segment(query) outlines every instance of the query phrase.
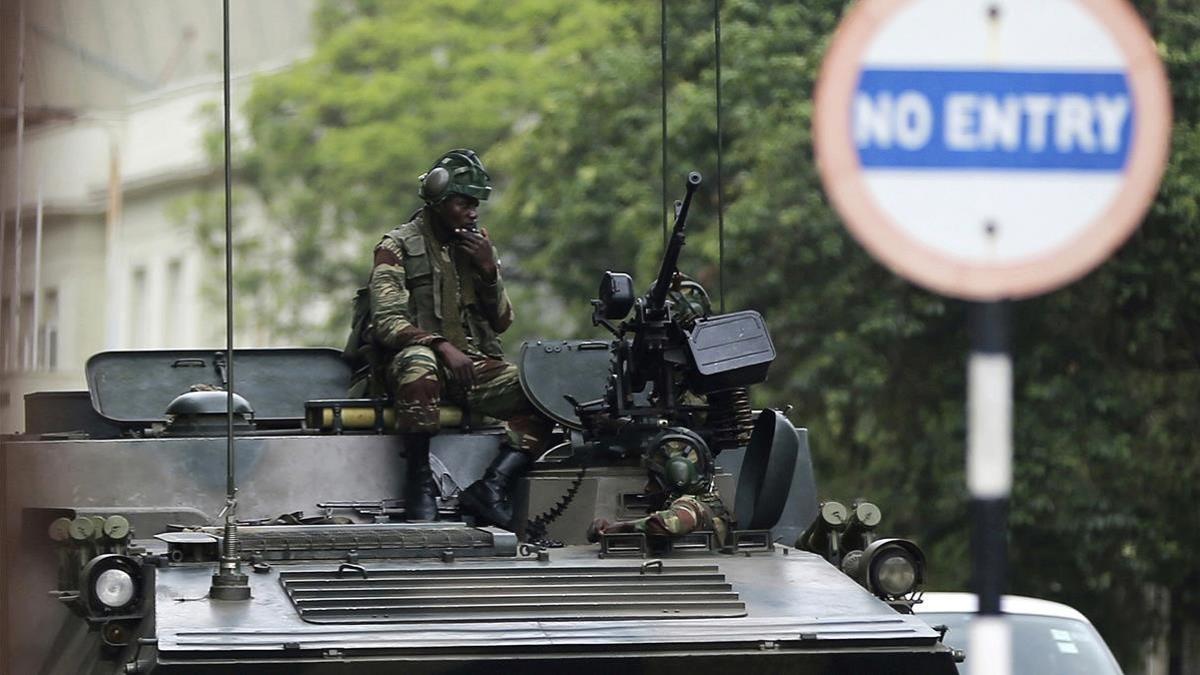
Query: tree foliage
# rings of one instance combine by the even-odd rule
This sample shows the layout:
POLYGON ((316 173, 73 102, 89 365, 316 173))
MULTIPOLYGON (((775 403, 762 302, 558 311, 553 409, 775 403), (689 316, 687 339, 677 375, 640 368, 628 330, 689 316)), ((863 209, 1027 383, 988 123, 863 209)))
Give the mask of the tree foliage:
MULTIPOLYGON (((659 3, 545 0, 392 2, 328 2, 318 11, 316 53, 296 69, 258 81, 247 110, 254 153, 245 173, 281 222, 276 260, 290 302, 347 292, 363 280, 373 239, 416 207, 415 176, 449 146, 480 149, 501 188, 485 210, 518 293, 549 295, 572 317, 585 318, 600 271, 623 268, 647 285, 662 247, 659 3)), ((751 306, 766 315, 779 355, 758 403, 795 406, 792 417, 809 428, 823 497, 868 496, 883 507, 889 531, 917 537, 929 552, 937 588, 962 588, 968 584, 968 528, 964 482, 966 306, 909 285, 870 259, 846 232, 824 198, 812 161, 811 96, 822 55, 846 5, 842 0, 723 0, 722 21, 724 256, 717 234, 715 71, 711 3, 669 3, 667 199, 681 193, 685 171, 698 168, 708 180, 694 207, 683 264, 732 310, 751 306)), ((1142 227, 1113 259, 1071 287, 1015 306, 1016 461, 1010 532, 1013 591, 1067 601, 1093 618, 1129 668, 1159 619, 1146 601, 1146 583, 1169 589, 1179 616, 1197 615, 1200 549, 1194 506, 1200 499, 1200 430, 1194 413, 1200 391, 1200 107, 1200 15, 1184 0, 1138 1, 1170 72, 1176 112, 1173 154, 1160 194, 1142 227)), ((344 313, 307 323, 302 312, 282 312, 295 336, 341 338, 344 313)), ((579 329, 556 313, 549 333, 579 329)), ((518 314, 541 315, 528 299, 518 314)))
POLYGON ((242 169, 242 177, 257 189, 281 227, 270 236, 276 259, 266 264, 280 274, 271 285, 281 305, 276 333, 329 344, 344 336, 348 302, 339 302, 327 312, 311 312, 312 299, 338 292, 344 298, 365 281, 371 247, 382 233, 405 221, 418 206, 417 177, 444 151, 453 147, 487 148, 529 126, 581 70, 570 66, 580 53, 614 34, 605 28, 619 18, 619 9, 600 2, 573 6, 550 0, 521 0, 504 3, 433 0, 421 2, 365 1, 323 3, 315 16, 316 45, 313 56, 288 71, 258 79, 245 110, 253 144, 242 169))

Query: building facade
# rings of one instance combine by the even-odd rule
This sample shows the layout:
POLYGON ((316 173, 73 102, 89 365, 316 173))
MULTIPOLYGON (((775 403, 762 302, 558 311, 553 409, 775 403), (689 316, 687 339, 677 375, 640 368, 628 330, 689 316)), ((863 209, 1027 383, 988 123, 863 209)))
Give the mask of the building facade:
MULTIPOLYGON (((220 130, 222 29, 220 0, 139 0, 84 2, 65 0, 0 0, 0 186, 0 434, 24 429, 24 396, 33 391, 83 390, 87 358, 102 350, 224 346, 223 284, 224 260, 204 252, 187 212, 198 194, 221 193, 223 168, 205 150, 205 136, 220 130)), ((313 1, 260 0, 232 4, 230 19, 235 138, 240 121, 239 104, 247 96, 255 76, 287 67, 310 51, 313 1)), ((239 192, 238 219, 246 228, 269 229, 265 211, 248 190, 239 192)), ((234 341, 239 347, 263 346, 268 339, 252 330, 238 330, 234 341)))

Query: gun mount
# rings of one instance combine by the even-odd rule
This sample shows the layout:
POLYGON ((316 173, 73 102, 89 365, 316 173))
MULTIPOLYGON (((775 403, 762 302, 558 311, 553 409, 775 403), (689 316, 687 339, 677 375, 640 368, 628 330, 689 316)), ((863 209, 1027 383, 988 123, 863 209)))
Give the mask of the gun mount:
POLYGON ((597 299, 593 300, 593 324, 606 327, 614 336, 611 348, 611 363, 603 398, 575 404, 588 441, 610 446, 614 435, 620 436, 620 446, 642 448, 665 427, 686 427, 696 432, 715 453, 734 447, 744 447, 749 440, 753 422, 745 387, 762 382, 775 355, 765 323, 757 312, 747 311, 709 317, 708 297, 700 285, 681 276, 677 265, 686 241, 686 226, 692 198, 703 182, 700 174, 693 171, 687 175, 684 198, 678 202, 674 223, 654 284, 645 295, 634 299, 632 278, 627 274, 609 271, 602 276, 597 299))
POLYGON ((546 377, 549 368, 539 367, 546 359, 535 351, 523 353, 523 382, 532 401, 553 418, 577 432, 571 435, 574 449, 600 461, 644 458, 663 447, 664 438, 688 439, 686 454, 709 468, 721 451, 748 447, 748 466, 766 467, 768 455, 775 455, 775 472, 746 472, 746 482, 737 486, 747 507, 738 517, 764 529, 774 526, 783 510, 795 467, 796 431, 786 419, 769 411, 771 422, 756 425, 747 387, 763 382, 775 354, 763 317, 753 310, 711 316, 709 299, 702 286, 679 273, 679 262, 686 239, 687 222, 693 198, 703 181, 700 173, 687 173, 684 197, 676 203, 674 224, 654 282, 644 296, 635 296, 633 280, 628 274, 610 271, 603 273, 592 313, 593 324, 605 327, 613 336, 612 342, 588 344, 589 348, 608 352, 604 360, 598 352, 590 357, 595 378, 574 378, 578 381, 603 381, 602 393, 574 386, 543 388, 534 380, 546 377), (568 414, 547 397, 564 396, 571 408, 568 414), (776 435, 775 425, 786 427, 776 435))

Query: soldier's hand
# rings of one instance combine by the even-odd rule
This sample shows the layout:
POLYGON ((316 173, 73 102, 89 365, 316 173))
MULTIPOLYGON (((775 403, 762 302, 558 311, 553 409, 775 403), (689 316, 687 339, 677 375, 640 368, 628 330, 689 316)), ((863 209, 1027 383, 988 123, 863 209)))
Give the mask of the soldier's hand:
POLYGON ((459 229, 454 232, 457 238, 456 245, 469 256, 472 263, 477 269, 484 280, 490 282, 496 280, 498 269, 494 250, 485 230, 473 230, 459 229))
POLYGON ((612 523, 608 520, 603 518, 599 518, 592 521, 586 532, 586 538, 589 543, 595 543, 600 541, 601 536, 608 529, 612 527, 612 523))
POLYGON ((443 341, 436 344, 435 348, 451 377, 460 385, 468 387, 474 384, 475 374, 472 359, 448 341, 443 341))

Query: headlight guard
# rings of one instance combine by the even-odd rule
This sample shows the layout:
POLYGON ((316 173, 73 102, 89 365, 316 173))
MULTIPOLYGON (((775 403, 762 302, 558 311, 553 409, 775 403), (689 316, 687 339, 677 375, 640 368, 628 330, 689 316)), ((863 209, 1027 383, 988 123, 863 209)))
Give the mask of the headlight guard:
POLYGON ((88 612, 95 617, 125 616, 136 613, 141 604, 143 593, 143 575, 140 564, 130 557, 116 554, 104 554, 92 558, 81 571, 79 588, 88 612))
POLYGON ((919 546, 910 540, 895 538, 876 540, 863 551, 862 558, 857 570, 860 582, 873 594, 887 601, 899 599, 920 590, 924 582, 925 570, 925 557, 919 546))

